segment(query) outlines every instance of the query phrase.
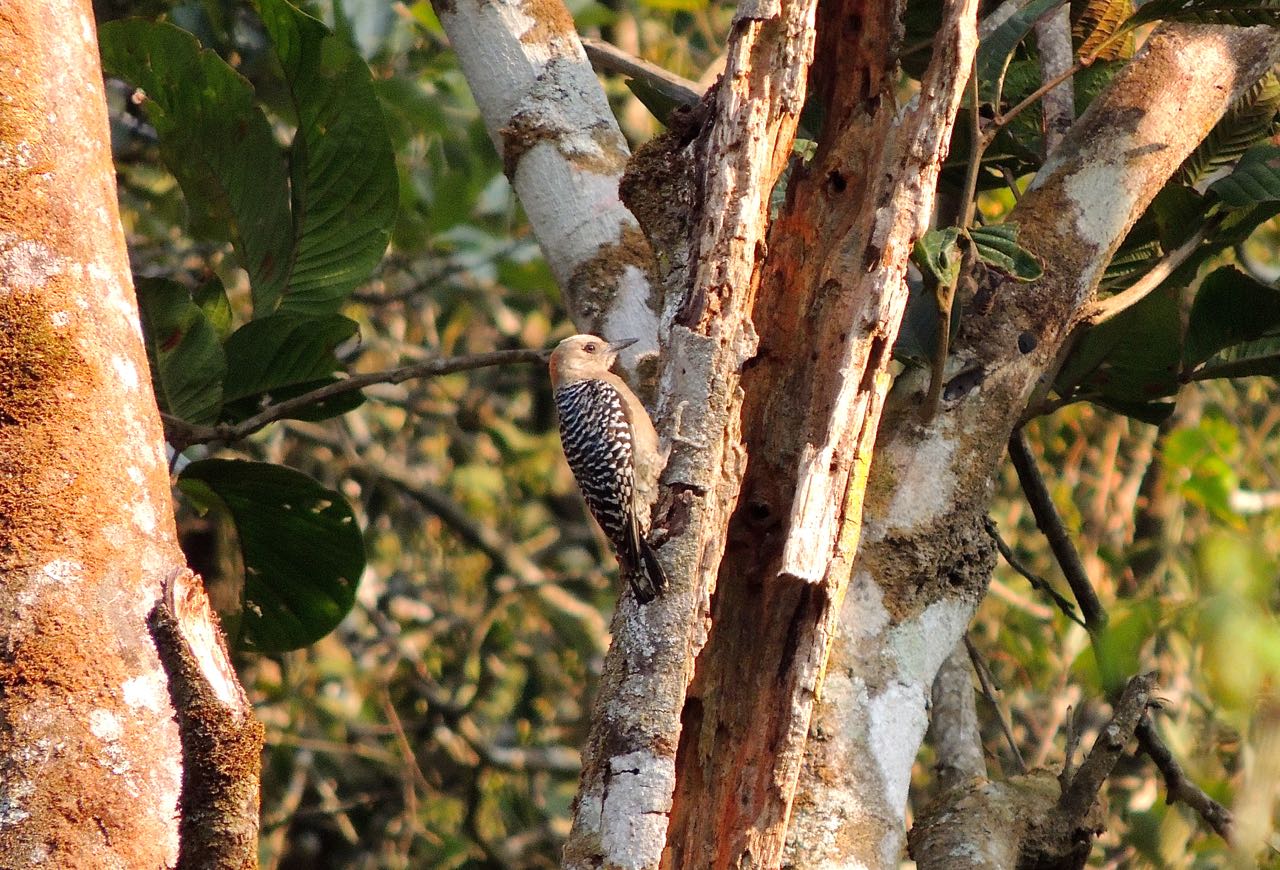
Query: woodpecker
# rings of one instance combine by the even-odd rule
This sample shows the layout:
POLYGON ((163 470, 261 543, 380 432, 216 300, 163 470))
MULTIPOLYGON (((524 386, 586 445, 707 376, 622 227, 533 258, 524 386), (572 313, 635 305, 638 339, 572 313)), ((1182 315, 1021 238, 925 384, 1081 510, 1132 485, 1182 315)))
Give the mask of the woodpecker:
POLYGON ((638 603, 647 603, 665 589, 667 580, 646 535, 663 465, 656 431, 642 403, 618 376, 609 371, 620 350, 636 342, 636 338, 610 343, 594 335, 576 335, 562 341, 550 355, 550 370, 564 454, 591 512, 613 546, 622 575, 630 584, 638 603))

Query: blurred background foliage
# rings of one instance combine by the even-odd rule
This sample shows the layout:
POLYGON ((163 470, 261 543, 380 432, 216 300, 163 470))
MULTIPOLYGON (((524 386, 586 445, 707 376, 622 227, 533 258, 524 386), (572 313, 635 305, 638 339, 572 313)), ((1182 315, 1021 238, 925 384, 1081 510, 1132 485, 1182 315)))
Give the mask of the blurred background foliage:
MULTIPOLYGON (((333 633, 297 652, 238 655, 241 676, 267 729, 261 856, 265 868, 529 868, 557 866, 615 595, 613 564, 561 458, 545 371, 514 365, 366 389, 360 408, 322 421, 280 421, 232 447, 193 446, 175 465, 208 458, 248 458, 298 469, 347 500, 364 535, 367 560, 351 610, 333 633)), ((1110 822, 1091 863, 1111 867, 1212 867, 1275 862, 1275 796, 1280 774, 1280 633, 1276 625, 1280 522, 1280 389, 1267 377, 1190 383, 1180 388, 1173 413, 1157 426, 1081 403, 1052 407, 1027 428, 1054 497, 1111 619, 1104 655, 1119 674, 1157 669, 1164 707, 1158 726, 1195 781, 1236 811, 1245 844, 1235 856, 1182 807, 1166 807, 1163 784, 1145 757, 1127 758, 1110 786, 1110 822)), ((387 255, 339 310, 358 325, 358 338, 333 347, 342 370, 369 373, 429 358, 546 345, 574 331, 428 2, 332 1, 308 6, 366 59, 395 153, 399 208, 387 255)), ((974 655, 992 679, 979 705, 992 775, 1016 773, 1015 749, 1028 766, 1060 765, 1070 709, 1087 745, 1107 715, 1105 682, 1087 633, 1003 562, 970 633, 974 655)), ((136 277, 173 279, 194 292, 217 276, 240 323, 252 313, 251 288, 228 243, 191 235, 184 193, 161 159, 157 138, 130 85, 112 80, 109 89, 121 206, 136 277)), ((706 86, 714 81, 733 6, 701 0, 569 2, 580 29, 706 86)), ((292 133, 269 55, 269 40, 252 6, 232 0, 98 0, 100 23, 137 15, 186 29, 252 83, 282 144, 292 133)), ((224 603, 235 601, 244 566, 227 516, 181 496, 178 520, 187 555, 224 603)), ((991 512, 1005 540, 1029 568, 1068 593, 1009 468, 991 512)), ((1232 264, 1268 285, 1280 272, 1274 219, 1196 267, 1232 264)), ((616 76, 605 83, 628 139, 642 143, 662 127, 616 76)), ((1034 123, 1020 140, 1014 127, 986 156, 1026 183, 1034 152, 1034 123)), ((990 223, 1009 211, 1014 196, 993 171, 983 175, 979 212, 990 223)), ((914 805, 932 794, 931 753, 926 746, 917 765, 914 805)), ((908 21, 908 45, 918 47, 902 78, 905 97, 919 53, 919 15, 908 21)), ((1019 80, 1034 57, 1019 50, 1006 86, 1029 91, 1019 80)), ((953 162, 944 178, 953 196, 964 164, 953 162)), ((1072 3, 1078 20, 1107 3, 1072 3)), ((1178 308, 1185 323, 1192 294, 1184 291, 1178 308)))

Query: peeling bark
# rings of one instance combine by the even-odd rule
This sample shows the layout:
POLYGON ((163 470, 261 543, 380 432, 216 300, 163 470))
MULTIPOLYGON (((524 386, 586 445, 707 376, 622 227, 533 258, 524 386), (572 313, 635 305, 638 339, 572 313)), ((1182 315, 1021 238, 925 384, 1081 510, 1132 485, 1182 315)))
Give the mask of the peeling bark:
POLYGON ((433 6, 453 46, 507 174, 523 206, 578 328, 612 339, 637 338, 639 343, 622 353, 622 362, 635 383, 646 380, 637 365, 658 352, 658 316, 662 306, 653 277, 653 255, 636 221, 618 198, 618 185, 630 153, 574 29, 573 19, 559 0, 434 0, 433 6))
POLYGON ((786 205, 770 229, 770 247, 753 321, 761 338, 759 352, 744 375, 743 431, 750 462, 720 570, 710 635, 686 704, 670 844, 674 867, 775 866, 779 860, 809 723, 859 532, 862 498, 881 406, 888 387, 887 365, 906 301, 905 271, 912 244, 928 222, 937 176, 976 49, 976 2, 950 2, 918 101, 900 111, 894 101, 899 5, 855 2, 819 5, 813 83, 828 125, 812 165, 793 168, 786 205), (855 40, 845 31, 849 20, 861 22, 855 40))
POLYGON ((813 0, 740 5, 734 20, 723 78, 705 106, 710 126, 704 128, 696 117, 659 146, 690 156, 691 172, 676 172, 670 208, 641 209, 651 238, 678 236, 671 228, 696 219, 695 245, 676 246, 675 253, 688 255, 664 269, 666 279, 691 283, 669 285, 663 323, 667 343, 660 383, 661 408, 675 447, 663 480, 666 488, 653 520, 657 533, 667 535, 659 551, 674 588, 667 595, 641 609, 625 598, 614 622, 614 641, 608 655, 584 756, 584 769, 564 862, 566 867, 656 867, 667 839, 682 719, 690 715, 684 699, 696 655, 705 642, 710 601, 745 462, 740 440, 741 369, 755 351, 756 335, 748 317, 755 299, 767 223, 769 194, 787 159, 804 98, 804 74, 813 50, 813 0), (684 203, 694 203, 693 219, 679 208, 684 203))
POLYGON ((146 624, 164 578, 185 563, 176 539, 160 423, 151 388, 117 207, 101 73, 90 4, 35 1, 0 5, 0 215, 0 867, 172 867, 178 856, 178 805, 181 751, 163 671, 146 624))
POLYGON ((928 690, 940 665, 963 632, 984 591, 995 558, 982 528, 993 476, 1007 439, 1041 376, 1052 364, 1069 328, 1093 294, 1106 262, 1156 193, 1235 98, 1280 59, 1280 37, 1272 30, 1169 25, 1162 27, 1069 132, 1009 218, 1020 226, 1020 240, 1038 255, 1046 270, 1041 280, 1024 286, 1010 281, 986 289, 989 305, 970 305, 946 366, 949 384, 942 413, 922 427, 915 410, 927 387, 917 375, 901 378, 886 408, 867 492, 862 543, 830 663, 823 698, 815 712, 789 842, 789 858, 796 867, 895 867, 902 847, 906 790, 916 751, 926 726, 928 690))
POLYGON ((179 866, 182 870, 250 870, 257 867, 260 768, 265 729, 253 716, 251 704, 238 681, 225 645, 222 631, 199 577, 184 569, 166 581, 162 595, 147 620, 169 680, 169 691, 177 716, 183 754, 183 785, 179 809, 181 818, 179 866))

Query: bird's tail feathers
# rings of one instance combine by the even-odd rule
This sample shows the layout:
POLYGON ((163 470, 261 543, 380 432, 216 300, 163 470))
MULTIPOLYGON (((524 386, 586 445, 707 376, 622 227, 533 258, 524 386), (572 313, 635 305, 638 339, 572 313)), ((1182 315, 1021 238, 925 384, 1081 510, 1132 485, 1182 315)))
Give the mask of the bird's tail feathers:
POLYGON ((638 558, 635 563, 627 566, 624 573, 639 604, 647 604, 667 589, 668 581, 652 546, 641 536, 638 541, 638 558))

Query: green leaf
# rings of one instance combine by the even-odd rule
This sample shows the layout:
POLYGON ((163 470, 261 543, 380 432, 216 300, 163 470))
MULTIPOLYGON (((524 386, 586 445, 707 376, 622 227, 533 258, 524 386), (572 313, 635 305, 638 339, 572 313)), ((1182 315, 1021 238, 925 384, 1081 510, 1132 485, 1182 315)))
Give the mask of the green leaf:
POLYGON ((1160 20, 1207 24, 1221 24, 1243 26, 1265 25, 1270 26, 1280 26, 1280 0, 1153 0, 1143 4, 1126 24, 1126 30, 1145 23, 1160 20))
MULTIPOLYGON (((365 397, 358 389, 315 401, 279 418, 315 422, 331 418, 351 411, 363 404, 365 397)), ((270 403, 276 404, 314 391, 339 381, 336 376, 276 388, 269 393, 270 403)), ((223 417, 235 421, 247 419, 263 409, 265 393, 228 402, 223 409, 223 417)))
POLYGON ((1151 401, 1174 395, 1180 386, 1181 334, 1177 288, 1165 283, 1148 297, 1112 319, 1087 332, 1077 344, 1058 376, 1054 387, 1062 395, 1073 393, 1103 406, 1142 419, 1158 417, 1160 409, 1147 407, 1151 401))
POLYGON ((1276 335, 1280 330, 1280 290, 1258 281, 1231 267, 1223 267, 1204 277, 1191 309, 1183 354, 1184 367, 1191 368, 1210 359, 1228 348, 1276 335))
POLYGON ((1062 0, 1031 0, 980 41, 977 56, 977 65, 979 96, 981 102, 994 105, 1000 98, 1005 71, 1017 47, 1030 32, 1038 18, 1062 0))
MULTIPOLYGON (((940 318, 939 302, 934 289, 935 283, 931 280, 926 282, 908 276, 909 296, 893 350, 894 357, 901 362, 922 367, 928 367, 937 349, 940 318)), ((961 300, 954 299, 951 312, 951 336, 956 334, 962 314, 961 300)))
POLYGON ((282 313, 248 322, 229 337, 225 346, 228 368, 225 384, 225 399, 228 404, 249 398, 255 406, 267 393, 278 399, 283 389, 303 385, 316 386, 315 382, 327 380, 340 366, 333 349, 356 334, 359 325, 340 315, 308 317, 294 313, 282 313))
POLYGON ((225 506, 235 526, 245 569, 239 646, 262 652, 281 652, 306 646, 333 630, 354 604, 356 588, 365 564, 363 539, 351 509, 343 497, 304 474, 282 466, 255 462, 209 459, 189 464, 180 475, 179 487, 207 503, 211 495, 225 506))
POLYGON ((1172 402, 1142 402, 1108 399, 1104 397, 1100 397, 1093 400, 1094 404, 1130 418, 1152 425, 1158 426, 1170 418, 1176 408, 1176 404, 1172 402))
POLYGON ((1256 203, 1280 201, 1280 145, 1262 144, 1250 148, 1242 157, 1231 174, 1211 185, 1210 190, 1217 194, 1227 205, 1238 207, 1245 207, 1256 203))
POLYGON ((967 233, 974 244, 977 255, 986 263, 1020 281, 1027 282, 1039 279, 1044 271, 1035 256, 1017 244, 1018 228, 1013 222, 998 225, 968 228, 967 233))
POLYGON ((1169 182, 1161 189, 1149 207, 1148 213, 1154 223, 1162 252, 1172 251, 1179 247, 1204 225, 1210 207, 1206 205, 1205 197, 1192 188, 1169 182))
POLYGON ((136 285, 147 353, 157 400, 161 410, 191 423, 208 424, 215 422, 223 405, 223 381, 226 375, 227 363, 217 333, 201 309, 194 303, 184 287, 168 279, 139 279, 136 285))
POLYGON ((1277 112, 1280 108, 1280 77, 1272 73, 1262 78, 1240 97, 1184 162, 1177 177, 1183 184, 1194 185, 1219 169, 1236 162, 1250 147, 1274 133, 1277 112))
POLYGON ((252 86, 212 51, 202 50, 193 35, 168 24, 128 19, 102 25, 99 36, 105 73, 127 80, 145 93, 144 110, 158 133, 163 159, 180 184, 188 206, 190 231, 198 237, 232 242, 247 273, 256 300, 280 295, 285 286, 292 244, 288 186, 283 155, 261 110, 255 104, 252 86))
POLYGON ((225 340, 232 330, 233 320, 233 312, 221 279, 214 274, 192 293, 192 300, 201 309, 221 340, 225 340))
POLYGON ((961 258, 958 243, 960 231, 956 226, 946 228, 929 230, 915 244, 912 255, 913 261, 938 284, 953 285, 957 279, 961 263, 961 258))
POLYGON ((1227 349, 1205 364, 1195 375, 1196 380, 1266 376, 1280 378, 1280 337, 1270 337, 1240 344, 1227 349))
POLYGON ((1121 689, 1126 681, 1142 668, 1142 649, 1156 631, 1160 614, 1160 602, 1156 599, 1150 598, 1132 603, 1127 611, 1121 606, 1116 608, 1108 625, 1094 637, 1092 645, 1104 693, 1109 695, 1121 689))
POLYGON ((297 117, 297 125, 289 160, 293 213, 294 248, 284 295, 255 294, 255 311, 273 311, 278 299, 281 310, 316 314, 334 312, 357 284, 366 279, 385 253, 398 206, 398 181, 391 142, 367 64, 346 41, 330 33, 322 23, 282 0, 258 0, 261 16, 279 57, 297 117))

